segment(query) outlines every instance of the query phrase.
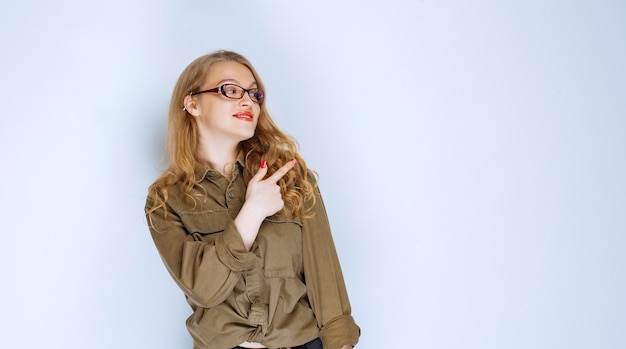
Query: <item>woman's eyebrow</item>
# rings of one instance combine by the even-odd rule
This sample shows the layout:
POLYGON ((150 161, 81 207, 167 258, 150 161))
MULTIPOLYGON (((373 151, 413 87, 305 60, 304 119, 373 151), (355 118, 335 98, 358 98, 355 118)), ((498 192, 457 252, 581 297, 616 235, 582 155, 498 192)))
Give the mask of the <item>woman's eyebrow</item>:
MULTIPOLYGON (((226 83, 233 83, 241 86, 244 87, 238 80, 234 79, 224 79, 217 82, 217 84, 218 86, 223 84, 226 83)), ((257 82, 255 81, 254 81, 248 86, 251 87, 255 87, 257 86, 257 82)))

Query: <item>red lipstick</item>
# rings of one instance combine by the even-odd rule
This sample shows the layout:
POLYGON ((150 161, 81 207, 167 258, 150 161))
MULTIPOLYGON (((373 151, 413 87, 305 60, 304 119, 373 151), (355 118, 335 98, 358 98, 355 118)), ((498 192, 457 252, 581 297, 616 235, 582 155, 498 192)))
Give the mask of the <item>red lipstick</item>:
POLYGON ((253 121, 253 116, 252 112, 248 111, 241 111, 231 115, 234 117, 244 121, 253 121))

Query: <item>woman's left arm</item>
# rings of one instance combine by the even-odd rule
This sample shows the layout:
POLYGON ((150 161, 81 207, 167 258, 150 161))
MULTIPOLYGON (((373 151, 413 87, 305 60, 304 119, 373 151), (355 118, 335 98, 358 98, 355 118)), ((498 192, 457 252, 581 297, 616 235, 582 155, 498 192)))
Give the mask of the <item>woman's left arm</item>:
POLYGON ((351 308, 344 280, 323 201, 318 188, 316 187, 316 201, 312 211, 314 217, 303 220, 303 248, 304 270, 308 297, 316 317, 320 331, 320 337, 325 348, 349 349, 357 344, 360 333, 360 329, 355 322, 351 314, 351 308))

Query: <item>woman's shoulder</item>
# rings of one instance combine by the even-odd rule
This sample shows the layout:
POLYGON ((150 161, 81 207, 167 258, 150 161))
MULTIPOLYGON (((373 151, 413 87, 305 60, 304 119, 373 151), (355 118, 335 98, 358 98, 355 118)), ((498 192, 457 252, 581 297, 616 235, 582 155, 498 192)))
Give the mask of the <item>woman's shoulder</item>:
POLYGON ((162 176, 156 179, 149 188, 147 198, 147 204, 149 207, 151 203, 161 202, 176 203, 187 201, 187 199, 195 197, 199 189, 199 183, 203 177, 207 174, 208 170, 198 168, 194 170, 193 175, 189 175, 177 174, 170 171, 165 171, 162 176))
POLYGON ((319 178, 319 176, 318 172, 310 168, 307 168, 306 171, 306 175, 305 177, 307 181, 311 184, 316 186, 318 182, 319 178))

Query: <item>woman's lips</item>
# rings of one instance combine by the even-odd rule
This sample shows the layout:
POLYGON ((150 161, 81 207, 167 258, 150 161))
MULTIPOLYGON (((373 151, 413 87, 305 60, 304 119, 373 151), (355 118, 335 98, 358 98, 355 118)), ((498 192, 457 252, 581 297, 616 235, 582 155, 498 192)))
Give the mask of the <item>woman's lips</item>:
POLYGON ((233 113, 233 117, 237 118, 244 121, 249 121, 249 122, 253 121, 253 116, 251 112, 249 111, 242 111, 234 114, 233 113))

